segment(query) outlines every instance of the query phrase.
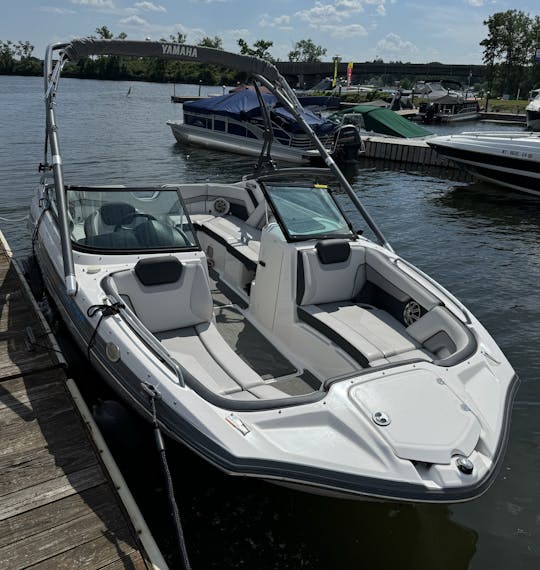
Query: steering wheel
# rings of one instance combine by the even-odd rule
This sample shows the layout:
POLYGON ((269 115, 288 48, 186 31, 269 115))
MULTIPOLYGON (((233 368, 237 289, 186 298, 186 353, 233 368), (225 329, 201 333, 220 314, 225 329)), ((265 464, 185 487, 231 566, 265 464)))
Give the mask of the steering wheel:
POLYGON ((131 229, 125 226, 131 226, 136 218, 141 217, 139 218, 144 218, 149 221, 152 220, 156 220, 156 218, 152 215, 140 212, 130 212, 121 219, 119 223, 115 226, 114 231, 117 231, 121 229, 131 229))
POLYGON ((186 245, 190 245, 191 243, 190 239, 188 237, 183 230, 181 225, 177 223, 177 225, 172 226, 173 228, 182 238, 185 241, 186 245))

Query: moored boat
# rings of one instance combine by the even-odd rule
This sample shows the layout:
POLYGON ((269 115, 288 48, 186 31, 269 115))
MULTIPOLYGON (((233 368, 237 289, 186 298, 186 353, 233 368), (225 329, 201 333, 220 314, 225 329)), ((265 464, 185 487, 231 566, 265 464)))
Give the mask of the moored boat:
POLYGON ((470 95, 458 81, 442 80, 444 81, 423 81, 419 82, 414 86, 413 91, 414 96, 419 97, 418 110, 418 115, 421 120, 426 123, 436 123, 434 122, 447 123, 474 120, 480 118, 480 106, 477 98, 470 95))
POLYGON ((440 154, 456 162, 475 177, 501 186, 536 195, 540 195, 540 134, 520 132, 509 133, 504 132, 465 132, 460 134, 435 137, 427 140, 428 144, 440 154))
POLYGON ((396 254, 308 123, 294 93, 271 63, 207 48, 168 43, 86 39, 50 45, 45 58, 46 141, 41 183, 31 204, 35 251, 48 293, 73 336, 98 372, 129 405, 214 465, 231 474, 255 477, 323 494, 406 501, 447 502, 464 501, 482 494, 495 478, 504 453, 516 374, 498 346, 470 311, 440 285, 396 254), (268 87, 302 127, 320 153, 326 168, 275 169, 272 162, 263 160, 256 172, 233 184, 225 180, 204 183, 178 182, 135 188, 109 182, 106 169, 91 168, 97 185, 65 184, 56 113, 58 81, 64 64, 86 56, 105 55, 164 58, 228 66, 250 73, 258 83, 268 87))
MULTIPOLYGON (((297 163, 307 163, 317 159, 319 155, 316 147, 288 110, 279 104, 275 96, 270 93, 264 93, 259 96, 253 89, 243 89, 226 95, 183 103, 183 121, 167 121, 178 143, 200 146, 207 148, 254 156, 259 156, 263 148, 269 141, 268 130, 271 130, 272 155, 275 159, 297 163), (264 98, 264 103, 268 108, 268 118, 263 114, 260 97, 264 98)), ((330 153, 340 160, 357 160, 361 144, 359 134, 353 126, 341 127, 306 108, 303 112, 304 118, 330 153)), ((311 103, 319 104, 327 98, 312 99, 311 103)))
POLYGON ((532 92, 533 97, 531 99, 526 108, 526 116, 527 128, 532 131, 540 131, 540 88, 532 92))
POLYGON ((423 127, 405 118, 391 109, 367 104, 363 104, 348 108, 330 115, 329 119, 334 120, 342 124, 352 123, 358 126, 361 136, 368 134, 374 134, 392 137, 403 138, 412 138, 414 139, 425 138, 433 134, 423 127))

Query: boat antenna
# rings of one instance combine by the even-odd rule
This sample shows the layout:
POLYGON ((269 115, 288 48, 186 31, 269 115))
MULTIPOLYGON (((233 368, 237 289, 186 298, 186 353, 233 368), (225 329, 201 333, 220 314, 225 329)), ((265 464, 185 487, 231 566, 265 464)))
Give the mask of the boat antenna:
POLYGON ((263 143, 259 157, 255 169, 255 175, 258 175, 264 172, 276 170, 276 166, 271 156, 271 149, 273 141, 273 133, 270 114, 267 103, 263 97, 258 83, 254 79, 253 83, 261 111, 264 122, 263 143))

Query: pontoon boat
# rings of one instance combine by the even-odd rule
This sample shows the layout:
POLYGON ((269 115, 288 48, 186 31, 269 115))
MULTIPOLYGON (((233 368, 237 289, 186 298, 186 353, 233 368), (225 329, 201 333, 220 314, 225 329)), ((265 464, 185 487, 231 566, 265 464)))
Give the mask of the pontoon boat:
MULTIPOLYGON (((257 94, 255 90, 246 88, 226 95, 187 102, 183 103, 183 121, 167 121, 174 136, 179 143, 253 156, 259 156, 271 135, 272 144, 271 155, 276 160, 298 163, 309 163, 320 159, 320 155, 310 138, 303 130, 293 115, 279 103, 275 96, 270 93, 257 94), (263 113, 266 105, 268 116, 263 113), (269 121, 270 129, 266 128, 269 121)), ((354 161, 358 159, 361 143, 358 131, 353 125, 339 125, 316 114, 311 109, 305 109, 302 116, 334 158, 340 161, 354 161)))

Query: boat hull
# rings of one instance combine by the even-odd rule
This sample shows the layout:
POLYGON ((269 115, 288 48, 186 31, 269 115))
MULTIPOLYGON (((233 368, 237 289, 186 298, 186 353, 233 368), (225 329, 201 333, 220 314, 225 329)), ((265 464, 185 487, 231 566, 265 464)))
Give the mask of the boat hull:
POLYGON ((527 127, 529 130, 537 132, 540 131, 540 109, 536 110, 527 110, 527 127))
MULTIPOLYGON (((221 444, 192 421, 158 399, 155 403, 160 426, 166 434, 199 455, 215 467, 232 476, 249 476, 317 495, 365 501, 398 501, 440 503, 464 502, 478 497, 488 489, 498 474, 498 469, 492 469, 486 476, 470 485, 444 489, 427 487, 421 484, 371 477, 345 471, 335 471, 324 467, 285 461, 281 458, 240 456, 233 453, 229 447, 221 444)), ((148 421, 152 420, 152 409, 148 397, 140 387, 143 378, 122 361, 112 362, 106 357, 106 340, 98 333, 93 344, 91 363, 99 374, 123 401, 148 421)), ((38 240, 36 244, 36 256, 44 278, 45 287, 58 310, 70 333, 82 351, 86 354, 93 327, 73 298, 68 296, 58 269, 49 255, 51 250, 38 240)), ((498 446, 492 458, 493 464, 500 466, 501 458, 505 453, 511 408, 517 381, 516 376, 511 382, 504 405, 502 433, 498 440, 498 446)), ((326 401, 331 405, 331 394, 326 401)))
POLYGON ((521 133, 513 135, 464 133, 459 135, 436 137, 426 142, 441 155, 460 165, 476 178, 504 187, 534 195, 540 196, 540 137, 521 133))
MULTIPOLYGON (((259 156, 263 147, 263 141, 256 138, 248 138, 212 131, 209 137, 208 131, 182 123, 172 122, 168 122, 176 141, 182 144, 189 144, 205 148, 250 156, 259 156)), ((272 157, 278 160, 301 164, 307 164, 318 155, 316 151, 312 151, 283 146, 275 141, 271 148, 272 157)))

